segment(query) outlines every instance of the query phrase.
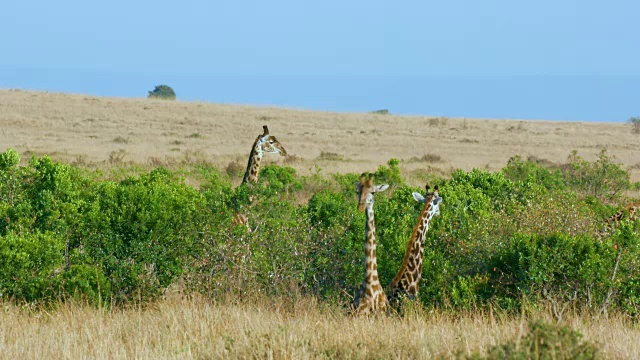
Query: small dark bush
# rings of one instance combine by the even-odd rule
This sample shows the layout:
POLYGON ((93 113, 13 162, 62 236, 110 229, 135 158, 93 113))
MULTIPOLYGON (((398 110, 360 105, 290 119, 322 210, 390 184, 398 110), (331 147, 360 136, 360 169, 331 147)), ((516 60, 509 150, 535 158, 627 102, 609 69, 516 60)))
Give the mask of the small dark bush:
POLYGON ((174 91, 170 86, 164 85, 157 85, 153 91, 149 91, 148 94, 148 98, 153 99, 171 100, 175 100, 176 99, 176 95, 174 91))
POLYGON ((628 122, 631 126, 632 127, 631 132, 635 134, 640 134, 640 117, 632 117, 628 119, 628 122))

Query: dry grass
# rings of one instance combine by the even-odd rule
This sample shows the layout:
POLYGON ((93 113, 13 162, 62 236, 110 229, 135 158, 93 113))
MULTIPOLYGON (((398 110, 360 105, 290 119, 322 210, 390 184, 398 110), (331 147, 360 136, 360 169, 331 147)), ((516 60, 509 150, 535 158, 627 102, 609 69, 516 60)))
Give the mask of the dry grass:
MULTIPOLYGON (((174 358, 274 358, 278 359, 301 358, 431 358, 440 356, 450 358, 475 351, 485 351, 491 346, 525 336, 528 321, 532 319, 479 313, 455 316, 436 312, 427 312, 419 309, 404 317, 352 318, 339 309, 323 306, 310 299, 303 299, 296 302, 261 302, 248 305, 220 305, 201 299, 175 299, 161 301, 143 309, 121 309, 108 311, 77 305, 62 305, 59 309, 50 311, 26 311, 6 303, 0 315, 0 346, 3 358, 23 359, 116 358, 155 359, 174 358)), ((575 317, 567 322, 570 326, 584 334, 586 339, 597 343, 606 358, 637 358, 640 354, 640 330, 633 328, 621 318, 590 320, 575 317)))
MULTIPOLYGON (((292 164, 301 175, 311 173, 319 163, 325 173, 372 171, 392 158, 405 159, 420 158, 425 154, 442 157, 445 161, 430 164, 433 170, 448 173, 451 168, 496 170, 502 168, 510 157, 518 154, 525 158, 533 156, 555 162, 564 162, 573 148, 586 160, 594 160, 600 149, 606 147, 611 155, 631 169, 632 180, 640 180, 640 169, 633 167, 640 157, 640 143, 637 135, 630 133, 629 124, 467 119, 366 114, 335 113, 190 102, 113 98, 26 91, 0 90, 0 151, 11 146, 22 153, 49 154, 57 160, 72 162, 81 157, 86 164, 108 164, 110 154, 121 149, 127 152, 123 161, 144 164, 161 162, 171 164, 197 159, 224 167, 239 156, 245 161, 255 137, 262 131, 262 125, 266 123, 296 161, 292 164), (349 161, 326 161, 322 159, 322 152, 338 154, 349 161)), ((407 173, 425 168, 423 162, 403 162, 402 170, 407 173)), ((285 158, 269 156, 264 161, 283 163, 285 158)))

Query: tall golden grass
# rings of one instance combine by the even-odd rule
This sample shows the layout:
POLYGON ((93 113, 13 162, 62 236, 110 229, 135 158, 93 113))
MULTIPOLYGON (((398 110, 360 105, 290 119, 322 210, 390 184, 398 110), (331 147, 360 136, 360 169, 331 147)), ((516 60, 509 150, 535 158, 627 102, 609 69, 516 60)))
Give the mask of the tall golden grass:
MULTIPOLYGON (((354 318, 341 309, 305 297, 296 301, 263 300, 239 304, 231 302, 218 303, 197 297, 185 298, 176 297, 162 300, 144 307, 105 310, 76 304, 63 304, 52 310, 30 310, 4 302, 0 316, 0 356, 6 359, 82 359, 90 358, 172 359, 233 358, 282 359, 335 358, 415 358, 459 358, 474 352, 484 353, 492 346, 525 337, 529 322, 538 319, 554 322, 549 313, 542 311, 523 316, 501 315, 488 312, 458 313, 454 314, 417 308, 408 310, 404 316, 381 316, 374 318, 354 318)), ((640 357, 640 330, 618 315, 599 319, 570 315, 562 321, 583 334, 586 340, 596 343, 603 358, 631 359, 640 357)))

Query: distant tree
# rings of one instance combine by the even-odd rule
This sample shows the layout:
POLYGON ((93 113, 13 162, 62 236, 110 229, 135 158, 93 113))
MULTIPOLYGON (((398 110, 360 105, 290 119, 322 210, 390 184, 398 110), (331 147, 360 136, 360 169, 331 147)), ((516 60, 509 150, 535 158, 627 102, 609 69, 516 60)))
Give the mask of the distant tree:
POLYGON ((148 92, 148 98, 153 99, 174 100, 176 99, 176 95, 174 91, 170 86, 166 85, 158 85, 157 87, 156 85, 154 90, 148 92))
POLYGON ((640 117, 630 117, 628 121, 628 123, 632 125, 632 133, 636 134, 640 134, 640 117))

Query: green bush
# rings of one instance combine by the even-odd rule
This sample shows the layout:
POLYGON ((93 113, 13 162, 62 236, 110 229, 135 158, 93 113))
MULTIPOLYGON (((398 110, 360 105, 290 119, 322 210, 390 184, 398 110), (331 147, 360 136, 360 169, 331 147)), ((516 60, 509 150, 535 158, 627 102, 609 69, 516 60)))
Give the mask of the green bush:
POLYGON ((107 278, 99 267, 87 265, 71 265, 62 275, 62 286, 65 296, 76 299, 88 301, 90 304, 99 305, 106 303, 111 299, 111 285, 107 278))
POLYGON ((60 238, 51 233, 21 234, 10 233, 0 237, 0 296, 5 299, 10 298, 28 301, 38 301, 57 297, 57 291, 59 282, 58 275, 63 270, 64 262, 63 254, 64 250, 64 241, 60 238))
POLYGON ((523 161, 520 156, 515 156, 510 158, 506 166, 502 171, 506 178, 515 182, 532 182, 549 190, 563 190, 566 188, 560 171, 556 169, 549 169, 542 166, 531 160, 523 161))
POLYGON ((10 148, 0 155, 0 171, 6 171, 17 165, 20 161, 20 157, 18 153, 14 150, 10 148))
POLYGON ((576 151, 573 151, 569 157, 567 163, 562 170, 565 181, 568 185, 584 195, 597 199, 611 201, 616 199, 620 196, 622 192, 630 188, 629 174, 618 164, 613 163, 607 154, 606 149, 602 149, 598 155, 598 159, 594 162, 589 162, 578 156, 576 151))
POLYGON ((164 85, 157 85, 153 91, 149 91, 148 94, 148 98, 153 99, 170 100, 174 100, 176 99, 176 95, 174 91, 170 86, 164 85))
POLYGON ((101 267, 111 283, 111 288, 114 294, 119 300, 131 298, 132 296, 149 297, 156 295, 169 285, 182 273, 185 257, 189 256, 198 242, 200 226, 205 222, 206 213, 206 202, 204 196, 181 180, 177 180, 165 169, 159 168, 137 178, 128 178, 119 183, 111 182, 102 182, 88 201, 86 211, 76 233, 77 244, 85 249, 87 260, 101 267))
POLYGON ((399 166, 400 162, 398 159, 392 158, 387 162, 387 166, 379 166, 377 170, 374 174, 376 183, 381 184, 386 183, 393 187, 398 186, 404 184, 401 174, 399 166))
POLYGON ((606 292, 610 285, 616 254, 612 244, 600 243, 589 237, 571 237, 561 234, 545 236, 519 234, 498 254, 493 257, 491 279, 493 293, 496 298, 507 297, 517 293, 535 301, 547 302, 555 308, 557 318, 562 316, 562 306, 572 303, 595 307, 603 304, 606 292))
MULTIPOLYGON (((307 206, 307 211, 309 215, 309 257, 311 261, 306 277, 308 286, 313 293, 322 297, 339 298, 343 296, 342 291, 345 290, 353 295, 361 282, 363 274, 364 238, 365 217, 363 213, 358 213, 356 209, 357 205, 356 197, 352 191, 349 195, 324 190, 313 195, 307 206)), ((355 185, 351 186, 355 189, 355 185)))
MULTIPOLYGON (((292 167, 264 166, 258 183, 234 188, 228 176, 214 167, 201 165, 179 172, 199 182, 197 190, 176 173, 160 167, 148 172, 129 169, 114 172, 118 182, 103 174, 52 161, 49 157, 32 158, 28 165, 20 167, 18 154, 10 149, 0 156, 0 290, 5 297, 29 301, 72 298, 95 304, 153 299, 181 279, 188 289, 214 297, 229 296, 236 298, 258 294, 274 296, 310 295, 346 305, 362 281, 365 215, 356 210, 355 184, 360 174, 298 176, 292 167), (253 232, 232 223, 233 216, 239 210, 248 217, 253 232)), ((596 315, 618 310, 637 320, 640 307, 640 271, 636 259, 640 258, 640 222, 623 224, 597 242, 594 237, 602 219, 617 208, 603 203, 601 195, 615 200, 628 175, 603 154, 594 163, 573 158, 568 165, 556 166, 513 157, 501 172, 455 171, 450 179, 435 179, 430 185, 438 185, 443 200, 440 216, 433 219, 426 237, 419 300, 425 305, 456 310, 493 306, 509 311, 526 310, 525 305, 552 307, 559 319, 566 308, 584 307, 596 315)), ((411 195, 414 190, 424 194, 424 188, 409 188, 402 177, 397 159, 376 169, 376 183, 391 183, 390 190, 375 196, 379 278, 385 287, 397 272, 422 207, 411 195)))
POLYGON ((295 169, 291 167, 282 167, 274 165, 265 165, 260 172, 259 183, 262 185, 259 189, 260 196, 264 196, 268 197, 275 196, 282 192, 289 193, 296 190, 300 190, 302 186, 301 182, 297 179, 295 169))

